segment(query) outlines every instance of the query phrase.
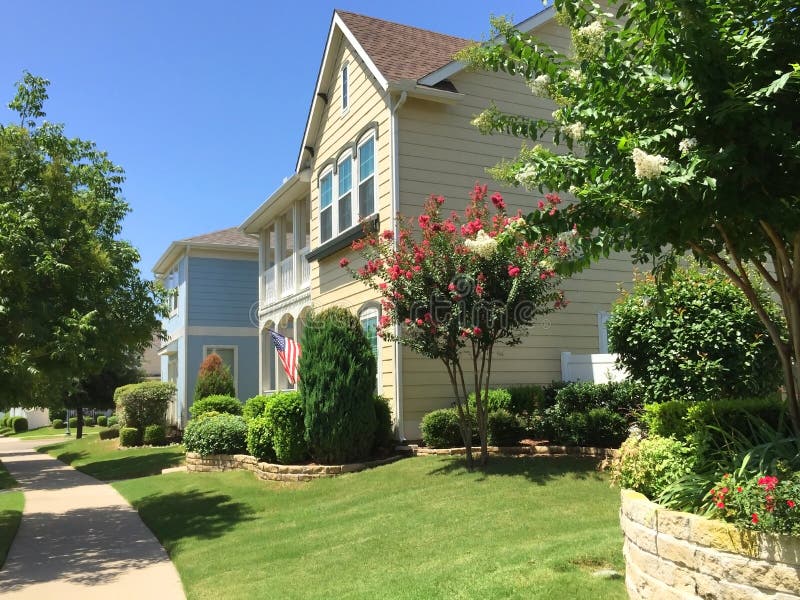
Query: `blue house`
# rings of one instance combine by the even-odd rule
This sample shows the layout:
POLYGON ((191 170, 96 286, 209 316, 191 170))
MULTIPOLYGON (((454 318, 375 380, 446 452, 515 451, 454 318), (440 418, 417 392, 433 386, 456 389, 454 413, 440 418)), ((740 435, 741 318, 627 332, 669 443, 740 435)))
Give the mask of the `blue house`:
POLYGON ((170 315, 163 323, 167 338, 160 349, 162 381, 171 381, 177 385, 176 399, 169 412, 169 420, 182 429, 187 421, 199 368, 205 357, 212 353, 218 354, 229 367, 233 376, 237 397, 242 401, 259 393, 259 357, 257 317, 258 297, 258 238, 243 233, 235 227, 173 242, 153 267, 156 278, 172 293, 170 297, 170 315))

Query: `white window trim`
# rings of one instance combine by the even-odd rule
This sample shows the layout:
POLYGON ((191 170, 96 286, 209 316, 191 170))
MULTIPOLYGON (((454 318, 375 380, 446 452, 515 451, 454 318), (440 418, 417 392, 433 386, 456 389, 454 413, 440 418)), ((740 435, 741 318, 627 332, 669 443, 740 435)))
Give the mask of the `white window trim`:
POLYGON ((319 175, 317 181, 317 189, 319 213, 319 239, 321 244, 331 241, 355 227, 360 226, 361 220, 366 219, 378 212, 379 191, 378 186, 378 158, 377 137, 374 130, 370 130, 357 140, 354 153, 351 145, 337 157, 335 164, 336 168, 332 165, 326 167, 319 175), (371 176, 373 180, 373 210, 369 215, 359 215, 361 178, 360 167, 360 149, 371 140, 373 144, 373 171, 371 176), (346 160, 350 160, 351 164, 351 216, 354 222, 344 230, 339 230, 339 165, 346 160), (322 209, 321 181, 330 174, 331 176, 331 202, 332 210, 331 237, 327 239, 322 238, 322 209))
POLYGON ((607 323, 610 317, 610 312, 603 311, 597 313, 598 329, 598 347, 600 355, 609 353, 608 334, 607 323))
POLYGON ((177 315, 178 311, 180 296, 179 290, 180 286, 180 263, 178 263, 169 271, 165 279, 170 294, 168 298, 168 302, 169 312, 168 317, 171 318, 177 315))
MULTIPOLYGON (((363 329, 363 321, 373 318, 376 320, 376 332, 378 324, 380 321, 380 309, 372 304, 368 304, 358 312, 358 317, 363 329)), ((383 390, 382 385, 381 351, 381 345, 382 339, 378 335, 376 347, 377 351, 376 360, 376 393, 381 395, 383 390)))
POLYGON ((341 100, 341 115, 344 116, 349 112, 350 100, 349 62, 345 61, 340 70, 341 100), (346 95, 345 92, 345 87, 346 89, 346 95))
POLYGON ((239 345, 213 344, 203 345, 203 360, 208 356, 210 350, 214 350, 219 349, 228 350, 232 349, 234 352, 234 384, 235 394, 238 399, 239 387, 238 385, 239 377, 238 346, 239 345))

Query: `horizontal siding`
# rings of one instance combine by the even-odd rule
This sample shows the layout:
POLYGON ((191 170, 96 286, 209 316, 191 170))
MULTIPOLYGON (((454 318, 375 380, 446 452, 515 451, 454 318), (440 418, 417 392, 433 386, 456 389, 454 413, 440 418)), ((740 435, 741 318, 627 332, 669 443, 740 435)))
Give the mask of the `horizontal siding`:
POLYGON ((255 327, 250 318, 251 309, 258 300, 258 260, 234 260, 203 258, 190 258, 189 267, 189 326, 237 327, 255 327))
POLYGON ((235 346, 237 350, 237 397, 243 401, 258 394, 259 361, 258 336, 189 336, 187 348, 187 369, 186 386, 187 408, 193 403, 194 390, 200 365, 205 358, 203 351, 204 346, 235 346))

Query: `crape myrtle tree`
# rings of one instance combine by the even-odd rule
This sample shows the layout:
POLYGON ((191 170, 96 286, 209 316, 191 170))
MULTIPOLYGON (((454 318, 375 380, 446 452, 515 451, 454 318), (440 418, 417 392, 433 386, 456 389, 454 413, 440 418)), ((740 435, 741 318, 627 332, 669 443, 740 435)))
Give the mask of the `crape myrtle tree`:
MULTIPOLYGON (((9 107, 20 116, 16 123, 0 124, 0 342, 0 406, 62 406, 66 398, 78 406, 92 378, 126 363, 131 353, 138 354, 150 343, 154 332, 160 331, 159 315, 163 309, 163 291, 141 277, 137 267, 139 253, 128 243, 118 239, 122 220, 129 209, 119 195, 124 172, 91 142, 65 136, 63 126, 43 120, 48 81, 26 72, 9 107)), ((79 431, 83 422, 79 412, 79 431)))
MULTIPOLYGON (((490 210, 486 185, 476 184, 463 217, 454 211, 446 215, 443 196, 430 196, 415 223, 399 215, 398 240, 390 229, 353 242, 352 249, 360 253, 366 264, 354 269, 345 257, 340 264, 356 278, 378 292, 383 300, 378 334, 390 341, 397 341, 424 356, 441 361, 446 369, 453 392, 469 469, 473 468, 472 446, 473 422, 477 424, 481 448, 480 463, 485 466, 487 459, 487 396, 491 378, 493 351, 497 345, 518 345, 522 333, 534 323, 535 319, 565 305, 554 266, 571 255, 573 231, 566 232, 557 237, 536 235, 536 230, 520 216, 508 217, 501 193, 492 194, 490 210), (476 391, 475 414, 471 414, 468 398, 469 386, 476 391)), ((552 211, 561 200, 554 193, 540 204, 552 211)))
POLYGON ((657 273, 668 275, 680 255, 691 251, 701 262, 717 266, 742 290, 764 324, 779 354, 792 424, 800 433, 800 194, 800 10, 793 0, 673 0, 621 2, 612 15, 596 4, 580 0, 554 0, 558 19, 572 31, 572 50, 566 55, 501 20, 493 20, 497 41, 468 49, 460 57, 476 68, 504 71, 525 79, 534 94, 552 99, 557 107, 550 120, 535 120, 490 106, 473 121, 483 133, 503 132, 534 139, 535 145, 524 146, 517 159, 499 164, 492 173, 499 180, 530 189, 570 192, 577 200, 552 214, 539 211, 528 216, 529 224, 578 224, 584 250, 572 268, 580 268, 612 250, 631 250, 638 261, 654 260, 657 273), (755 278, 761 278, 781 300, 782 314, 776 318, 763 304, 755 278), (549 142, 563 145, 555 151, 549 142))

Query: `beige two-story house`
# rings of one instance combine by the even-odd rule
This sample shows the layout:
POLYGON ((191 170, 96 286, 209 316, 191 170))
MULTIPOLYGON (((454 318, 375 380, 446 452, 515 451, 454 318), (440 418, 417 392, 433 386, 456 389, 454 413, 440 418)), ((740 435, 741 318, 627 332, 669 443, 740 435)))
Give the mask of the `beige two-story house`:
MULTIPOLYGON (((540 198, 520 189, 506 188, 491 181, 484 169, 518 154, 522 140, 507 135, 482 136, 469 122, 493 101, 504 111, 548 119, 555 107, 549 100, 535 97, 522 80, 504 74, 469 71, 452 56, 471 41, 347 12, 335 11, 332 21, 294 173, 241 225, 244 232, 260 235, 259 303, 261 390, 268 391, 288 387, 267 330, 273 329, 300 340, 304 312, 339 304, 358 314, 378 356, 378 391, 391 400, 398 436, 408 439, 419 438, 419 423, 426 412, 449 405, 453 401, 451 388, 442 365, 375 336, 381 308, 375 293, 338 266, 344 256, 357 263, 360 257, 349 249, 352 242, 363 235, 363 223, 378 230, 396 229, 396 213, 417 216, 430 193, 445 195, 448 209, 462 211, 477 180, 503 193, 510 211, 530 212, 540 198)), ((631 281, 633 268, 628 258, 618 257, 603 262, 562 285, 571 304, 533 327, 521 346, 496 350, 492 386, 548 382, 561 379, 561 352, 583 354, 606 352, 604 320, 620 286, 631 281)), ((552 7, 517 25, 566 50, 570 44, 569 33, 555 22, 552 7)))

